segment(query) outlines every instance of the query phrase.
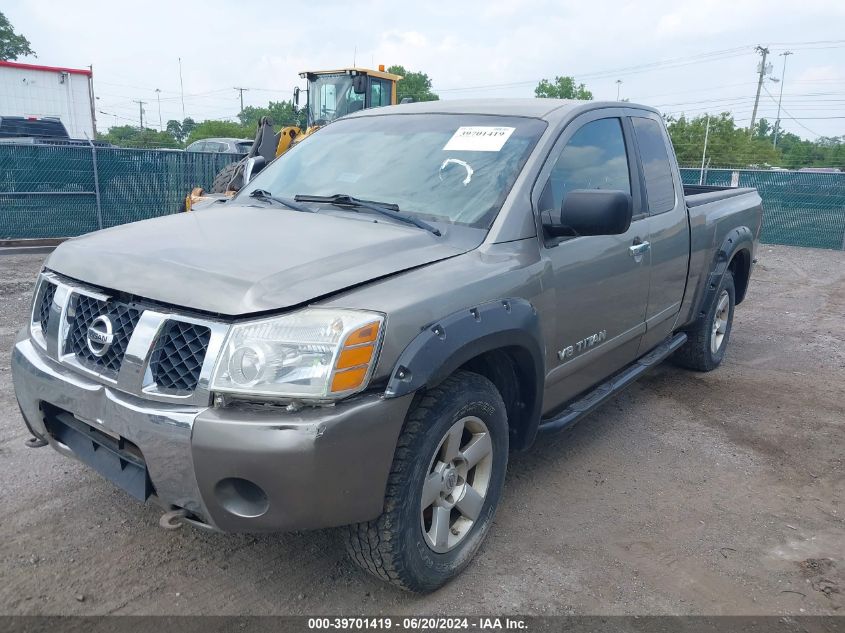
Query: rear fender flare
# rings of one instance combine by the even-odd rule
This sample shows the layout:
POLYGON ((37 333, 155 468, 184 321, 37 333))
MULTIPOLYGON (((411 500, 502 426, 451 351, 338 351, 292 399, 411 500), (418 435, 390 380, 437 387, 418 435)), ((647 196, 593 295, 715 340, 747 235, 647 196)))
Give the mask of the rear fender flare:
POLYGON ((710 305, 720 284, 734 257, 741 250, 748 250, 750 256, 753 252, 753 234, 750 228, 742 226, 730 231, 714 254, 710 269, 711 271, 708 276, 706 289, 696 312, 696 321, 706 315, 706 306, 710 305))

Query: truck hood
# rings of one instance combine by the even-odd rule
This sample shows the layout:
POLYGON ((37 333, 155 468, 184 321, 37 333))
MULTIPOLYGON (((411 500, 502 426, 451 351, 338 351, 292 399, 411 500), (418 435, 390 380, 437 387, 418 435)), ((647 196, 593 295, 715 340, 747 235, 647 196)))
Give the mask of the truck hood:
POLYGON ((373 215, 326 212, 304 213, 275 207, 225 206, 169 216, 116 227, 66 241, 53 252, 46 264, 50 270, 101 287, 188 308, 231 316, 276 310, 298 305, 361 283, 457 255, 476 248, 484 238, 484 230, 448 225, 440 238, 417 227, 403 225, 373 215))

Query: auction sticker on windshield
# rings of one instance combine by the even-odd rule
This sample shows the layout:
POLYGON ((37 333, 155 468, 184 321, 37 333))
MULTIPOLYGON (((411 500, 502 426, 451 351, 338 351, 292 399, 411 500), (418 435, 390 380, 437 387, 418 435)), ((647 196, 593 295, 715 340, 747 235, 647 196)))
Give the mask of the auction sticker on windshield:
POLYGON ((465 151, 480 151, 499 152, 516 128, 512 127, 474 126, 461 126, 457 130, 444 147, 443 150, 465 151))

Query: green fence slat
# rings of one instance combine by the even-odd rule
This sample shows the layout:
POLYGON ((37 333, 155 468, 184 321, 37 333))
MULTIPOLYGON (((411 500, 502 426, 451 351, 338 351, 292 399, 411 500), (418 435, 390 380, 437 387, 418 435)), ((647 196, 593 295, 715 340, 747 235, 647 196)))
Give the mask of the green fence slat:
MULTIPOLYGON (((48 238, 77 236, 98 229, 92 149, 85 146, 22 145, 0 144, 0 239, 48 238)), ((186 152, 179 150, 156 150, 97 147, 98 175, 104 228, 178 212, 186 195, 196 186, 209 188, 217 172, 228 163, 240 159, 240 155, 230 154, 186 152)))
MULTIPOLYGON (((734 172, 738 175, 737 186, 742 187, 756 187, 763 201, 763 226, 760 241, 767 243, 831 249, 845 249, 845 173, 829 173, 768 170, 707 169, 705 175, 704 185, 731 186, 734 172)), ((681 168, 681 173, 684 184, 698 184, 702 171, 697 168, 681 168)))

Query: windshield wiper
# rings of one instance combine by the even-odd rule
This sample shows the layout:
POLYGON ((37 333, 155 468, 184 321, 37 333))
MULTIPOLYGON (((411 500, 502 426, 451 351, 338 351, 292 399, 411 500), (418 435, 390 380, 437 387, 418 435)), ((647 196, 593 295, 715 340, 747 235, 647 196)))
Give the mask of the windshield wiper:
POLYGON ((356 209, 367 209, 380 214, 405 223, 413 225, 428 231, 437 236, 442 236, 440 230, 423 220, 402 214, 398 206, 394 204, 363 200, 344 194, 338 194, 331 196, 299 195, 294 196, 295 202, 310 202, 331 204, 343 208, 356 209))
POLYGON ((271 193, 262 189, 255 189, 249 193, 249 197, 265 201, 274 202, 290 209, 302 212, 313 213, 313 210, 298 204, 295 201, 275 196, 271 193))

